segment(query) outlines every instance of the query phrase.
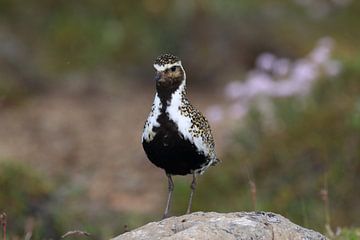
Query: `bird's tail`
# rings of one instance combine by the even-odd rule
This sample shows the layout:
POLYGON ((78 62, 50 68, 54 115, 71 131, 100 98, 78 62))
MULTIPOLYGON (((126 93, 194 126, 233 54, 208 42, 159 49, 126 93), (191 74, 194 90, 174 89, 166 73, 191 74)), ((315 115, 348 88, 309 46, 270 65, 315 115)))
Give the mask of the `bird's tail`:
POLYGON ((221 160, 217 158, 216 159, 216 160, 211 163, 211 166, 215 166, 217 164, 221 162, 221 160))

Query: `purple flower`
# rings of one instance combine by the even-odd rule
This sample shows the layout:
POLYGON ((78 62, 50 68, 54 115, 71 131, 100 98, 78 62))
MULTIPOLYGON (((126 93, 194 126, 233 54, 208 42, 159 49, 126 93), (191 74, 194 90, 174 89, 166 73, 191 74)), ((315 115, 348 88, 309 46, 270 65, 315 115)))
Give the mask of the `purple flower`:
POLYGON ((231 81, 233 82, 229 82, 225 87, 225 95, 230 99, 236 99, 243 95, 245 90, 244 88, 244 84, 242 82, 238 81, 231 81))
POLYGON ((218 105, 214 105, 209 107, 208 108, 206 111, 206 115, 210 122, 216 123, 217 122, 221 121, 223 119, 224 115, 223 109, 218 105))
POLYGON ((248 107, 244 104, 241 102, 237 102, 233 104, 232 104, 229 109, 229 113, 232 118, 239 119, 243 118, 247 113, 248 111, 248 107))
POLYGON ((259 55, 256 61, 256 65, 258 69, 267 71, 271 71, 274 63, 276 59, 276 58, 273 54, 269 53, 261 53, 263 54, 259 55))

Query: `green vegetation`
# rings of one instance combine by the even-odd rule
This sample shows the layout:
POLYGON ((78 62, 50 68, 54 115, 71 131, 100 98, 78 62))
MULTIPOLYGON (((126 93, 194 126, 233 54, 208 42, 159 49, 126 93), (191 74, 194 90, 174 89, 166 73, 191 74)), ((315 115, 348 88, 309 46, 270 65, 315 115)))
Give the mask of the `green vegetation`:
MULTIPOLYGON (((199 178, 199 185, 194 200, 194 210, 211 211, 228 211, 259 210, 278 212, 298 224, 326 233, 325 225, 330 224, 331 229, 342 228, 340 234, 328 234, 333 240, 359 239, 360 213, 360 108, 360 19, 360 1, 346 1, 320 0, 307 7, 293 1, 230 0, 226 1, 169 1, 165 0, 123 1, 88 1, 0 0, 0 111, 26 101, 32 97, 54 90, 60 92, 80 80, 96 89, 105 79, 122 84, 132 83, 139 89, 152 74, 151 61, 160 53, 169 51, 186 59, 194 96, 199 89, 222 88, 225 83, 234 79, 244 79, 247 71, 253 68, 258 55, 266 51, 291 60, 300 59, 311 50, 318 39, 328 36, 335 40, 334 57, 342 63, 341 75, 321 78, 306 97, 271 98, 275 116, 270 121, 254 106, 235 128, 222 157, 222 163, 199 178)), ((32 239, 57 238, 68 230, 79 229, 93 233, 95 237, 104 238, 123 232, 125 225, 130 229, 153 219, 155 215, 137 215, 127 212, 117 212, 100 204, 95 206, 87 202, 87 189, 68 182, 66 173, 53 179, 29 166, 11 161, 0 161, 0 211, 6 211, 8 218, 8 235, 13 238, 25 236, 26 228, 34 227, 32 239)), ((183 214, 186 208, 190 179, 176 179, 173 214, 183 214)))
POLYGON ((36 223, 36 228, 31 230, 35 238, 37 238, 44 235, 51 220, 45 213, 46 207, 52 187, 48 180, 44 178, 41 174, 23 165, 7 161, 3 162, 0 162, 0 187, 1 191, 0 200, 1 211, 4 211, 8 217, 8 231, 14 236, 22 237, 27 228, 32 228, 36 223))
MULTIPOLYGON (((343 66, 342 75, 321 79, 310 94, 304 98, 273 98, 274 118, 270 122, 255 106, 234 133, 232 142, 228 147, 220 167, 209 170, 200 183, 194 205, 194 209, 222 211, 247 210, 254 210, 250 182, 256 183, 256 210, 266 210, 280 213, 301 225, 325 232, 325 225, 329 223, 334 228, 344 226, 358 226, 360 210, 358 203, 360 199, 359 187, 360 157, 360 130, 359 126, 360 100, 360 84, 359 49, 355 41, 358 31, 353 30, 358 26, 359 21, 354 21, 356 9, 359 9, 359 4, 354 2, 351 9, 347 8, 344 13, 338 13, 331 18, 324 17, 316 20, 317 23, 307 29, 306 39, 324 34, 332 36, 336 42, 336 57, 342 61, 343 66)), ((296 29, 307 26, 312 20, 303 16, 296 15, 284 23, 280 23, 273 19, 269 24, 275 23, 277 30, 271 28, 274 34, 285 28, 296 35, 290 36, 286 34, 279 38, 273 35, 272 40, 280 41, 281 45, 271 44, 276 48, 275 53, 282 53, 286 50, 285 56, 301 56, 296 48, 290 50, 283 46, 298 46, 310 48, 304 36, 299 36, 296 29), (294 27, 291 31, 290 26, 294 27)), ((180 214, 185 204, 183 197, 188 195, 188 183, 181 181, 181 192, 175 200, 180 203, 176 211, 180 214)), ((344 230, 336 239, 357 239, 356 230, 344 230)))
POLYGON ((336 236, 335 236, 331 239, 338 240, 358 240, 360 237, 360 229, 353 228, 355 229, 341 229, 340 233, 336 236))
POLYGON ((323 80, 319 83, 314 92, 305 102, 294 99, 276 100, 275 104, 277 113, 276 126, 271 129, 265 126, 260 113, 255 110, 246 118, 246 127, 241 127, 235 134, 233 144, 229 148, 220 169, 211 169, 204 177, 203 187, 199 189, 195 205, 200 209, 217 209, 225 211, 232 211, 235 205, 238 210, 247 209, 252 209, 249 185, 249 180, 255 181, 257 189, 257 209, 273 211, 283 214, 299 224, 318 229, 322 232, 326 221, 324 211, 325 205, 320 196, 320 191, 325 188, 329 193, 330 208, 331 224, 335 226, 358 224, 358 218, 360 210, 357 206, 360 199, 360 195, 356 190, 360 180, 358 176, 360 169, 359 161, 360 149, 359 121, 358 123, 360 89, 358 83, 359 75, 352 69, 345 69, 347 73, 342 75, 337 79, 323 80), (349 205, 352 211, 347 211, 349 205))
POLYGON ((0 214, 4 212, 7 217, 7 234, 13 238, 17 237, 21 238, 30 233, 32 239, 42 239, 46 236, 55 239, 69 231, 80 229, 90 233, 95 238, 108 238, 115 235, 143 224, 149 221, 149 217, 138 215, 114 212, 105 207, 101 207, 101 212, 98 206, 91 206, 86 200, 86 192, 80 188, 67 185, 66 181, 62 181, 59 185, 53 182, 32 167, 12 161, 6 161, 2 160, 0 163, 0 187, 1 191, 0 200, 0 214))

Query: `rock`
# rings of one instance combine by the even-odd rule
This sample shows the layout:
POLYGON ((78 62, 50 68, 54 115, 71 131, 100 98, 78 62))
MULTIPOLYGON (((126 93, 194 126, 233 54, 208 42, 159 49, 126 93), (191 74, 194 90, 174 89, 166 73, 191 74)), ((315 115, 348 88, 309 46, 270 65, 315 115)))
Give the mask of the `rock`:
POLYGON ((197 212, 190 214, 177 217, 172 217, 156 222, 152 222, 131 231, 118 236, 111 240, 153 240, 157 239, 176 240, 188 240, 192 239, 201 240, 214 240, 212 239, 231 240, 239 239, 246 240, 265 240, 269 239, 280 240, 326 240, 327 238, 319 233, 296 225, 280 215, 268 212, 239 212, 231 213, 201 212, 197 212))

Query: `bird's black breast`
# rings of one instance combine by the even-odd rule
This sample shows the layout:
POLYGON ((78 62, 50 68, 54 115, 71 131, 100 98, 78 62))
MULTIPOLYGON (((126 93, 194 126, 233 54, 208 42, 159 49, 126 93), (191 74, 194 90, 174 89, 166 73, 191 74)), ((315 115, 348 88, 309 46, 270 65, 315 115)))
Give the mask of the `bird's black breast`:
POLYGON ((143 141, 143 147, 150 161, 158 167, 164 169, 167 173, 177 175, 186 175, 197 169, 198 169, 208 161, 204 154, 198 152, 195 145, 187 139, 185 139, 179 131, 176 123, 169 119, 166 113, 161 113, 157 120, 160 125, 159 127, 154 127, 153 130, 156 134, 154 138, 149 142, 143 141))

